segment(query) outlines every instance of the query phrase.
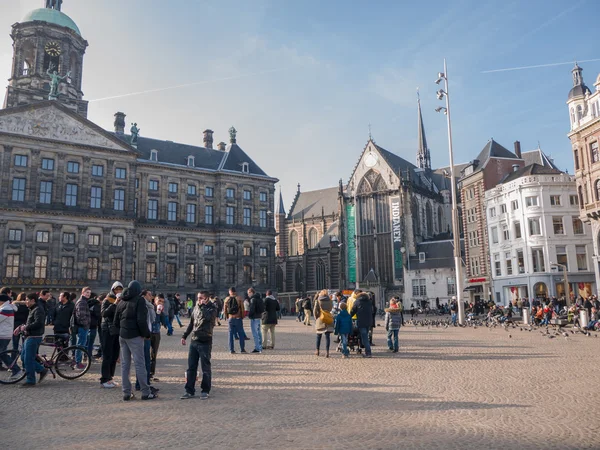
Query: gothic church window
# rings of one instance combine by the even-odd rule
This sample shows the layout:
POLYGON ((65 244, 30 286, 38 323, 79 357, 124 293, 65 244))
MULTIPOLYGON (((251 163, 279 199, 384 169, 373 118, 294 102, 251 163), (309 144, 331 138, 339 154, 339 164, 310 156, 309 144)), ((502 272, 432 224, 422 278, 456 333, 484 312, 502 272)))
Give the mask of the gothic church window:
POLYGON ((324 262, 320 259, 319 259, 316 264, 316 268, 315 272, 316 276, 316 289, 319 290, 327 288, 326 283, 326 271, 324 262))
POLYGON ((438 224, 438 232, 440 233, 444 232, 443 225, 443 210, 441 206, 438 206, 438 218, 437 216, 438 224))
POLYGON ((298 234, 294 229, 290 234, 290 240, 289 244, 290 256, 294 256, 298 255, 298 234))
POLYGON ((316 248, 318 243, 318 237, 317 232, 315 228, 311 228, 309 232, 308 241, 308 247, 311 249, 316 248))
POLYGON ((433 228, 432 209, 431 202, 427 202, 425 207, 426 217, 427 235, 429 236, 433 236, 433 228))

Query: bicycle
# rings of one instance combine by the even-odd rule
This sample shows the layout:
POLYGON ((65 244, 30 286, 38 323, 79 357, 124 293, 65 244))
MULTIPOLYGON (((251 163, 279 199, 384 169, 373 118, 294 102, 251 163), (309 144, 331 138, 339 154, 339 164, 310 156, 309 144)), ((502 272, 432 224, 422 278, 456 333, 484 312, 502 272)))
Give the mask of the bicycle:
MULTIPOLYGON (((77 345, 67 346, 69 335, 48 335, 44 337, 40 346, 52 347, 53 351, 49 359, 45 354, 40 354, 38 348, 37 360, 44 368, 49 370, 55 379, 57 374, 63 379, 72 380, 80 377, 87 373, 91 366, 91 358, 86 348, 77 345), (80 359, 79 363, 76 359, 80 359)), ((20 375, 15 377, 13 374, 13 368, 19 367, 19 361, 21 357, 26 336, 22 334, 17 350, 6 350, 0 353, 0 361, 4 362, 6 371, 0 372, 0 384, 15 384, 23 380, 26 376, 24 367, 21 367, 20 375)))

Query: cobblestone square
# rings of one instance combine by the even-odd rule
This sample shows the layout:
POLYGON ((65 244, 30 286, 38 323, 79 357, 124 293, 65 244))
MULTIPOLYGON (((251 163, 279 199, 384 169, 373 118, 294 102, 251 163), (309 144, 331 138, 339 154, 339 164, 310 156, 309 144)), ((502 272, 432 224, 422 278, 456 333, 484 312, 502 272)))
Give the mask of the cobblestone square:
POLYGON ((597 399, 599 338, 580 335, 552 339, 527 330, 435 328, 405 326, 400 333, 401 343, 400 354, 387 353, 384 327, 376 327, 372 360, 356 356, 343 360, 332 342, 331 358, 314 356, 315 331, 287 317, 277 326, 277 348, 258 354, 228 354, 226 324, 216 328, 213 349, 213 387, 210 400, 178 400, 183 391, 188 349, 179 343, 183 329, 177 328, 174 337, 162 336, 155 386, 160 388, 159 400, 122 402, 120 389, 100 389, 98 362, 84 378, 73 381, 49 378, 36 388, 24 390, 14 386, 0 386, 2 435, 2 447, 6 449, 146 449, 150 448, 273 449, 421 448, 426 449, 600 449, 597 433, 600 408, 597 399))

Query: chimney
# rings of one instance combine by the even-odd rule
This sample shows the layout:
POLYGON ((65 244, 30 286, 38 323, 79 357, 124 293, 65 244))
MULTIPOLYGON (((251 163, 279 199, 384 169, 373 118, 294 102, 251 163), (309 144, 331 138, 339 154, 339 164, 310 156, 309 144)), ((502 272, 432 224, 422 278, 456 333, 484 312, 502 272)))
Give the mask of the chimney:
POLYGON ((522 155, 521 151, 520 140, 519 142, 518 140, 514 142, 514 146, 515 154, 519 159, 522 159, 522 155))
POLYGON ((519 170, 520 166, 517 164, 513 164, 512 166, 513 172, 515 172, 519 170))
POLYGON ((115 133, 122 135, 124 134, 125 126, 125 120, 126 114, 122 112, 118 112, 114 114, 115 119, 114 122, 114 129, 115 133))
POLYGON ((203 142, 204 140, 204 147, 208 149, 212 149, 213 147, 213 130, 207 129, 203 132, 204 137, 203 142))
POLYGON ((226 149, 226 143, 224 142, 220 142, 217 146, 218 150, 223 151, 227 150, 226 149))

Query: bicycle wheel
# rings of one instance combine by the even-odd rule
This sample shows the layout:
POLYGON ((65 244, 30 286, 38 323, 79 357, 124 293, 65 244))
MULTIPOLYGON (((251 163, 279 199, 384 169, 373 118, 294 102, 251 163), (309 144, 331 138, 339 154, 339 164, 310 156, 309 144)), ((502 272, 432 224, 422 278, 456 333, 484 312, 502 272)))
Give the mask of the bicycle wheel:
POLYGON ((91 366, 91 358, 86 348, 79 346, 71 346, 59 351, 54 360, 54 365, 56 369, 56 373, 61 377, 69 380, 78 378, 84 375, 88 371, 91 366), (78 358, 80 362, 77 362, 78 358))
POLYGON ((2 362, 3 368, 7 369, 0 371, 0 384, 14 384, 20 382, 25 376, 25 371, 21 369, 19 362, 21 354, 18 350, 7 350, 0 353, 0 361, 2 362))

